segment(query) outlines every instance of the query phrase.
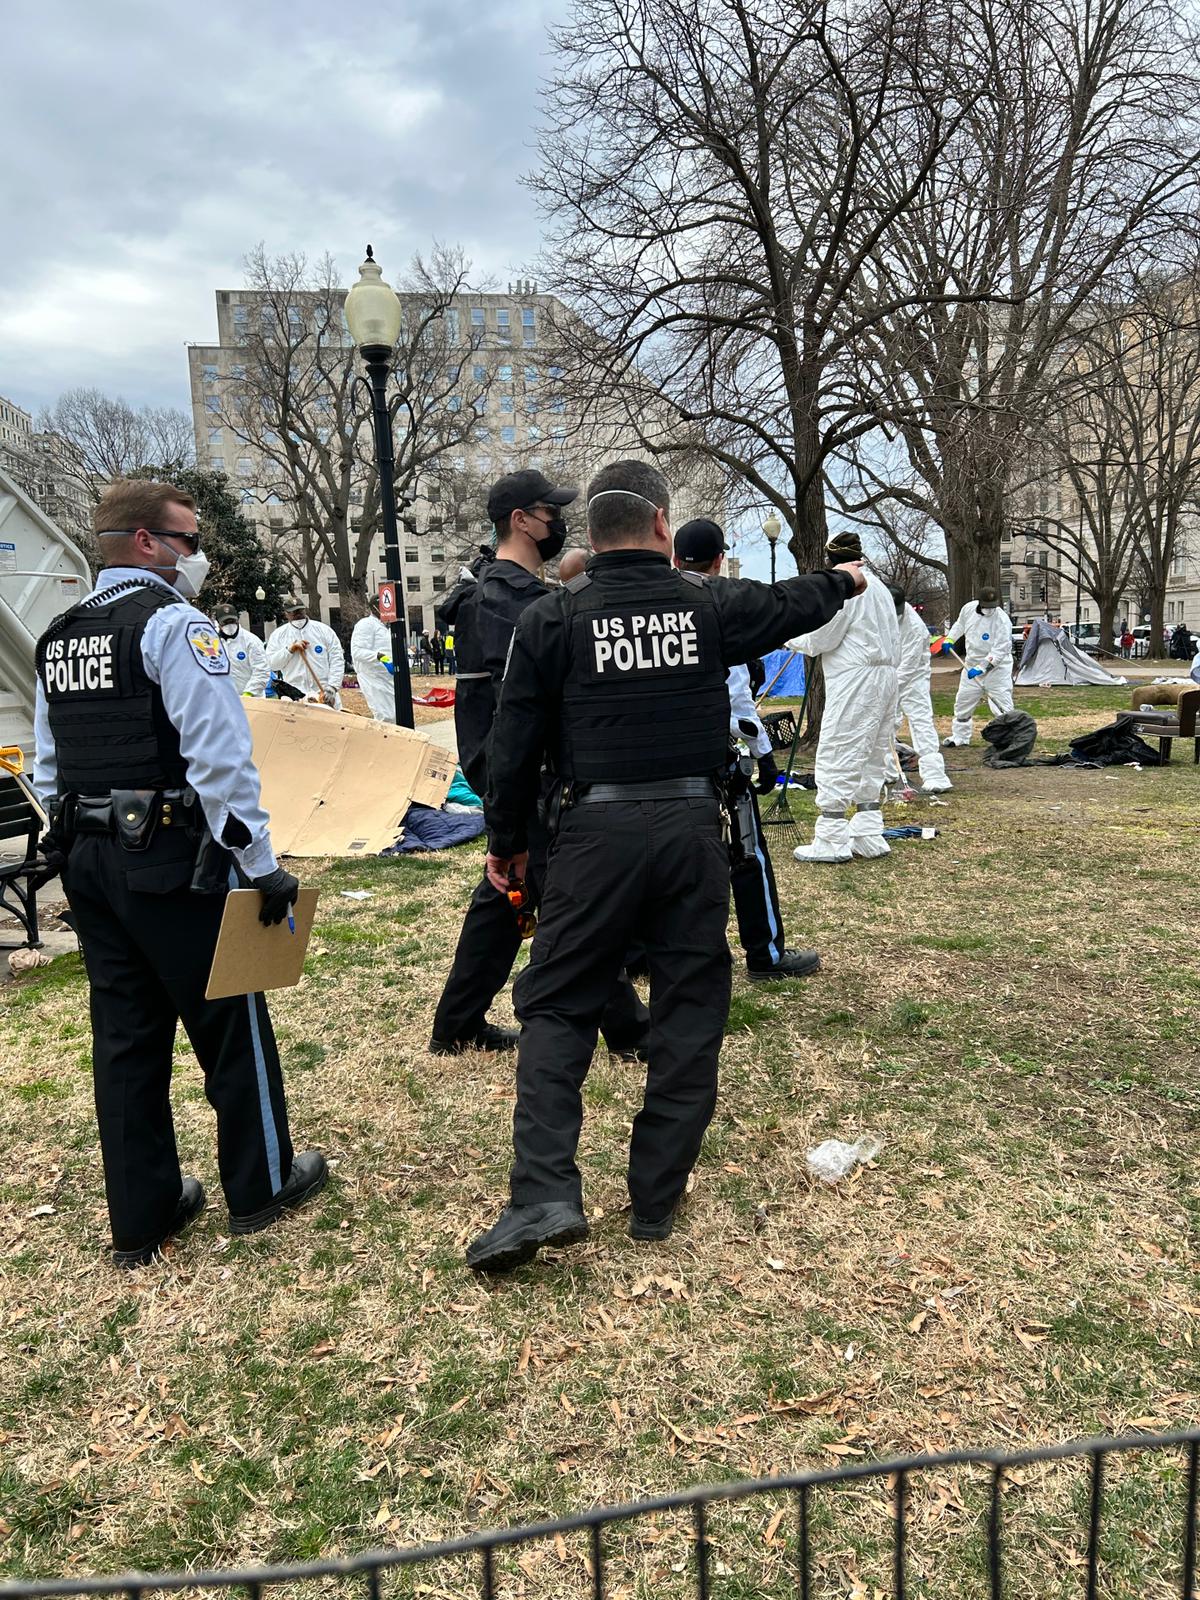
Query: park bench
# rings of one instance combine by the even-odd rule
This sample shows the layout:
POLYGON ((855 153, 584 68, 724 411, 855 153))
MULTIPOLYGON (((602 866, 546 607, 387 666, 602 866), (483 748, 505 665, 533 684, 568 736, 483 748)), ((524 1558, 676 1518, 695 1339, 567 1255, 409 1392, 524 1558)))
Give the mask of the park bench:
MULTIPOLYGON (((1193 764, 1200 764, 1200 735, 1197 731, 1197 720, 1200 713, 1200 687, 1169 686, 1154 686, 1160 692, 1168 688, 1178 688, 1178 695, 1174 705, 1158 705, 1153 712, 1144 712, 1134 720, 1134 729, 1138 735, 1150 741, 1157 740, 1161 759, 1164 764, 1170 763, 1173 739, 1191 739, 1193 743, 1193 764)), ((1133 690, 1132 708, 1135 713, 1147 702, 1148 692, 1144 686, 1133 690)))
POLYGON ((29 882, 31 873, 38 867, 37 844, 44 822, 44 817, 30 789, 23 779, 0 769, 0 907, 19 922, 26 935, 24 947, 40 949, 42 942, 39 933, 35 890, 29 882))

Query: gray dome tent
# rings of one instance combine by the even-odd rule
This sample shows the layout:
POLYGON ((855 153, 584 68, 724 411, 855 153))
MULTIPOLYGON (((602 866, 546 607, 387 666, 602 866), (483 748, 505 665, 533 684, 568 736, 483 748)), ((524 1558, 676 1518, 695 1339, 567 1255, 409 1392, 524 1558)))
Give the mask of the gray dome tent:
POLYGON ((1050 685, 1122 685, 1126 680, 1110 673, 1082 652, 1062 627, 1040 620, 1035 620, 1026 639, 1014 683, 1019 686, 1050 685))

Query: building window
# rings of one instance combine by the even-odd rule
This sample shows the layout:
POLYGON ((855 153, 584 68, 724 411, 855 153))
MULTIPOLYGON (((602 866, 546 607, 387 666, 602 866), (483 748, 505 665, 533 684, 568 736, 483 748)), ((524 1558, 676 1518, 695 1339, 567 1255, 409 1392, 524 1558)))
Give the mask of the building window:
POLYGON ((231 367, 231 377, 238 381, 244 381, 246 377, 246 365, 239 363, 231 367))
POLYGON ((499 403, 499 408, 502 413, 514 413, 514 401, 512 396, 501 396, 499 403))
POLYGON ((536 367, 531 365, 525 365, 524 372, 525 383, 527 387, 536 385, 538 381, 538 372, 536 367))
POLYGON ((497 376, 500 381, 505 382, 511 382, 513 373, 512 365, 508 364, 501 364, 497 370, 497 376))
POLYGON ((406 562, 416 563, 419 558, 419 550, 414 547, 409 547, 404 549, 404 558, 406 562))
POLYGON ((431 561, 436 564, 444 561, 444 550, 441 548, 432 548, 430 555, 431 561))
POLYGON ((455 344, 459 342, 459 323, 457 310, 449 307, 444 313, 444 317, 449 341, 455 344))
POLYGON ((554 413, 560 415, 565 413, 565 403, 563 399, 558 398, 551 401, 549 409, 554 413))
POLYGON ((510 325, 510 314, 507 309, 499 308, 496 313, 496 322, 498 328, 508 329, 510 325))
POLYGON ((487 443, 490 439, 490 429, 485 426, 475 427, 474 433, 476 440, 481 443, 487 443))
POLYGON ((336 576, 329 576, 327 584, 327 589, 329 594, 338 594, 338 581, 336 576))
POLYGON ((527 431, 527 436, 530 443, 538 443, 542 438, 542 430, 537 426, 530 426, 527 431))
POLYGON ((535 324, 535 309, 528 307, 522 309, 521 317, 523 326, 532 328, 535 324))
POLYGON ((253 473, 253 464, 250 458, 243 457, 238 459, 237 466, 237 471, 240 476, 251 476, 253 473))
POLYGON ((515 427, 511 426, 505 426, 500 429, 501 442, 507 444, 511 444, 515 443, 515 427))
POLYGON ((220 399, 216 396, 205 396, 205 410, 211 415, 220 415, 220 399))
POLYGON ((215 446, 219 448, 222 444, 222 431, 220 427, 217 427, 208 429, 208 444, 210 449, 215 446))
POLYGON ((482 329, 485 325, 485 313, 483 308, 472 308, 471 315, 471 322, 473 327, 482 329))
POLYGON ((206 383, 215 383, 218 378, 218 366, 214 363, 205 363, 203 366, 203 378, 206 383))
POLYGON ((432 588, 435 593, 440 593, 445 591, 445 578, 441 575, 435 575, 432 580, 432 588))
POLYGON ((225 470, 225 462, 223 456, 210 456, 210 470, 224 474, 225 470))
POLYGON ((462 402, 460 397, 456 395, 452 395, 447 402, 447 410, 452 413, 456 413, 461 410, 462 402))
POLYGON ((552 364, 549 368, 549 377, 553 380, 558 380, 564 377, 566 371, 560 366, 552 364))
POLYGON ((480 383, 485 382, 487 378, 487 371, 485 366, 479 364, 475 364, 472 369, 473 381, 480 383))
POLYGON ((420 592, 420 577, 411 575, 406 578, 406 592, 415 594, 420 592))

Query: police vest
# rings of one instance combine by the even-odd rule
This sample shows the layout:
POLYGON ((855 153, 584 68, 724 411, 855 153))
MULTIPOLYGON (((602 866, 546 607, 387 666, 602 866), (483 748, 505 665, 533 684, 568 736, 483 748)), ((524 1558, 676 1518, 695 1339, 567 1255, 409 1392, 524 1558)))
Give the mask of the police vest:
POLYGON ((564 680, 556 766, 561 777, 578 783, 627 782, 715 774, 724 767, 728 745, 729 705, 716 605, 711 588, 702 580, 670 570, 649 577, 636 595, 616 591, 603 578, 582 574, 561 591, 569 638, 569 666, 564 680))
POLYGON ((156 585, 116 591, 83 602, 55 620, 37 644, 36 663, 55 743, 60 793, 103 794, 113 789, 162 789, 183 787, 187 777, 177 732, 165 713, 160 690, 147 675, 142 659, 141 642, 149 617, 164 606, 180 602, 156 585))

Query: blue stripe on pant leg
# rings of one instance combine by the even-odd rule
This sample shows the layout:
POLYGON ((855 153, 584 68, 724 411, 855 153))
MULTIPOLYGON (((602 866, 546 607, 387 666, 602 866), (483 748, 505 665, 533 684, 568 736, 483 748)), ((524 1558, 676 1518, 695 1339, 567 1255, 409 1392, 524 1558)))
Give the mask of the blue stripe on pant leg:
MULTIPOLYGON (((270 1094, 256 1003, 256 994, 248 994, 246 998, 254 1059, 266 1158, 273 1196, 279 1193, 281 1186, 279 1141, 270 1094)), ((229 877, 229 886, 232 890, 240 887, 236 870, 231 867, 229 877)))
POLYGON ((278 1194, 281 1188, 279 1141, 270 1097, 265 1060, 257 1012, 257 995, 251 994, 245 996, 248 1008, 252 1043, 254 1055, 263 1132, 266 1156, 273 1195, 278 1194))
POLYGON ((754 811, 755 843, 755 858, 759 864, 762 881, 764 901, 770 933, 770 945, 775 951, 776 965, 782 957, 784 949, 782 931, 776 917, 766 865, 765 845, 761 831, 761 826, 755 806, 754 811))

